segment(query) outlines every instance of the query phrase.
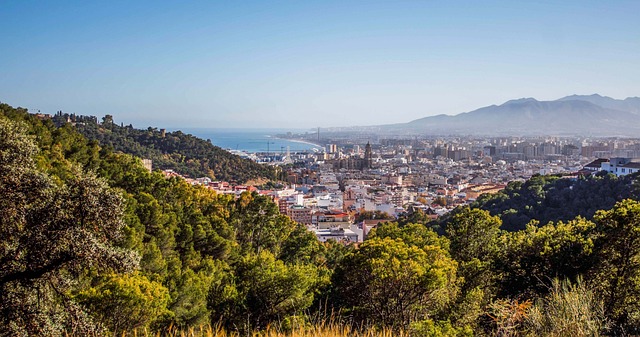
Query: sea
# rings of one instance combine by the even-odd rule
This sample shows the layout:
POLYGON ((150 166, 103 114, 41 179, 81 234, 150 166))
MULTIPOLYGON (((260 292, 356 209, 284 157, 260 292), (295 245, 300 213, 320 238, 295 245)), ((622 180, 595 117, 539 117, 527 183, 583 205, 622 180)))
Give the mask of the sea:
POLYGON ((298 133, 304 133, 309 130, 285 129, 243 129, 201 128, 180 128, 182 132, 190 134, 202 139, 211 140, 211 143, 224 149, 242 151, 249 153, 267 152, 274 153, 286 153, 287 147, 291 152, 306 151, 317 151, 323 148, 318 145, 306 142, 278 138, 277 135, 287 134, 287 132, 298 133))

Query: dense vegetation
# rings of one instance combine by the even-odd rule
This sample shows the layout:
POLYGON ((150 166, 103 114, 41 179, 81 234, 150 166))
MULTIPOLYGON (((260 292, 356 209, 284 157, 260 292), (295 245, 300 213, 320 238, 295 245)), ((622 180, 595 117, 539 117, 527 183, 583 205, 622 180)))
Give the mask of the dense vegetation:
MULTIPOLYGON (((569 221, 579 215, 591 220, 598 210, 611 208, 618 202, 628 198, 638 199, 640 195, 640 188, 636 182, 638 178, 638 174, 619 177, 604 172, 600 172, 594 176, 570 179, 552 175, 536 175, 524 182, 517 181, 509 183, 505 189, 495 194, 485 194, 481 196, 470 207, 488 210, 491 215, 497 215, 502 219, 503 229, 512 231, 525 229, 526 225, 534 219, 541 224, 545 224, 551 221, 569 221)), ((446 217, 444 222, 450 218, 446 217)))
POLYGON ((96 119, 91 117, 62 115, 53 117, 58 124, 65 123, 68 117, 78 121, 76 125, 78 131, 90 140, 96 140, 104 147, 112 147, 115 151, 119 151, 143 158, 151 159, 155 168, 164 169, 171 169, 184 175, 194 178, 203 177, 234 182, 242 184, 250 180, 275 178, 275 170, 271 167, 259 164, 232 154, 206 141, 180 131, 162 133, 158 129, 150 127, 146 130, 136 129, 131 126, 122 126, 115 124, 111 116, 107 115, 103 118, 102 123, 98 123, 96 119))
MULTIPOLYGON (((417 336, 461 336, 482 335, 579 336, 637 334, 640 330, 640 203, 628 198, 586 217, 561 218, 550 215, 551 223, 532 222, 519 231, 505 231, 502 218, 480 208, 463 207, 453 214, 438 234, 418 215, 410 218, 416 222, 386 223, 371 231, 369 238, 357 247, 330 242, 322 244, 302 226, 279 214, 277 207, 269 198, 247 192, 236 199, 143 169, 140 159, 83 137, 72 125, 56 127, 52 121, 38 119, 19 109, 0 104, 0 335, 120 335, 141 328, 162 331, 212 324, 230 331, 247 332, 267 329, 296 330, 329 318, 355 329, 389 329, 417 336)), ((603 177, 584 183, 592 186, 591 192, 607 196, 621 179, 603 177)), ((528 204, 513 204, 508 209, 524 213, 528 204)), ((568 197, 557 208, 572 207, 568 197)), ((560 179, 537 177, 549 180, 561 185, 560 179)), ((588 215, 583 208, 572 213, 588 215)), ((507 206, 494 202, 496 209, 507 206)))
POLYGON ((278 208, 269 198, 247 193, 237 200, 232 196, 219 195, 202 187, 195 187, 178 178, 167 179, 159 172, 147 172, 139 159, 87 140, 68 124, 57 129, 51 120, 40 120, 29 115, 23 110, 1 105, 0 144, 2 171, 2 234, 0 284, 2 297, 3 326, 9 327, 11 333, 56 334, 63 330, 89 332, 101 328, 116 332, 146 326, 158 328, 171 326, 186 327, 210 322, 212 312, 217 314, 216 319, 243 327, 249 315, 250 328, 262 326, 261 321, 287 317, 309 306, 315 293, 328 277, 319 256, 323 249, 311 233, 278 212, 278 208), (127 259, 111 257, 115 253, 127 255, 127 259))

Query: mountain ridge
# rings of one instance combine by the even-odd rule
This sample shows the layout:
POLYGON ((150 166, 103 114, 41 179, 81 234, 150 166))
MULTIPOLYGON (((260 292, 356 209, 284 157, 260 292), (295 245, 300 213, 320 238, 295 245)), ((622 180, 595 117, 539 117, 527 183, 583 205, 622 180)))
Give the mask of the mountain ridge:
POLYGON ((486 106, 475 110, 454 115, 440 115, 424 117, 405 123, 380 126, 385 130, 392 132, 430 133, 434 134, 505 135, 541 135, 548 134, 565 135, 630 136, 640 134, 640 97, 629 97, 623 100, 614 99, 610 97, 594 94, 592 95, 572 95, 549 101, 540 101, 532 97, 509 100, 499 105, 486 106))
POLYGON ((556 101, 567 100, 578 100, 587 101, 603 107, 618 110, 626 111, 638 114, 640 114, 640 97, 628 97, 624 99, 615 99, 607 96, 603 96, 598 94, 586 95, 574 95, 567 96, 559 99, 556 101))

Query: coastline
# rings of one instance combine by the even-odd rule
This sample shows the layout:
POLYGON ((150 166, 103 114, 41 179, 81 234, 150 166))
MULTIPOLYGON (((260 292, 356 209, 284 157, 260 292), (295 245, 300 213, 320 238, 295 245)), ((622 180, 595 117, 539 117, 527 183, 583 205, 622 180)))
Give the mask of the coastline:
POLYGON ((214 128, 183 128, 182 132, 189 133, 198 138, 211 140, 212 144, 226 150, 236 150, 248 153, 279 152, 288 146, 290 146, 292 152, 311 151, 322 149, 322 145, 297 138, 293 139, 282 137, 278 137, 278 133, 282 136, 283 129, 236 129, 214 128), (270 145, 266 145, 269 141, 270 145))
POLYGON ((284 138, 276 136, 269 136, 275 139, 286 141, 294 142, 297 143, 301 143, 310 145, 318 147, 322 149, 324 146, 317 143, 302 139, 296 138, 284 138))

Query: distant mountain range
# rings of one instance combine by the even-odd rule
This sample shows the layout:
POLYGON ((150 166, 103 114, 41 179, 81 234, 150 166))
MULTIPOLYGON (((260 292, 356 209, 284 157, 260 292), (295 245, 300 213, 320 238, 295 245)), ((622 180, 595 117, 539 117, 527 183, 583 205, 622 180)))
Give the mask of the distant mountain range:
POLYGON ((640 97, 632 97, 621 100, 595 94, 593 95, 575 95, 564 97, 554 101, 539 101, 533 98, 526 98, 511 100, 501 105, 493 105, 457 115, 439 115, 422 118, 407 123, 379 126, 382 132, 401 132, 415 134, 454 135, 574 135, 597 136, 640 136, 640 97))

